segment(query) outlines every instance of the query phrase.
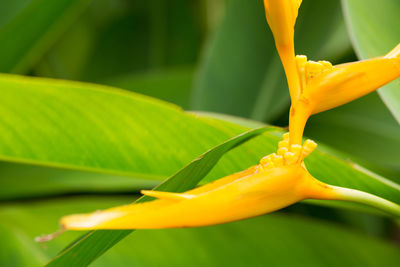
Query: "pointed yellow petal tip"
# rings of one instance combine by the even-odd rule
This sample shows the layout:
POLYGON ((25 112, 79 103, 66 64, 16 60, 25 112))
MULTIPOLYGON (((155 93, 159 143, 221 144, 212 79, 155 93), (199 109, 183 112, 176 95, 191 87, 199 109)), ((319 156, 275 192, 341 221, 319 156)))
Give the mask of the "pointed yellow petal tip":
POLYGON ((397 46, 386 55, 385 54, 385 58, 400 58, 400 42, 397 46))
POLYGON ((152 197, 160 199, 170 200, 177 201, 186 200, 195 197, 195 195, 179 193, 175 193, 159 191, 147 190, 141 190, 141 194, 152 197))
POLYGON ((117 211, 109 211, 107 212, 97 211, 92 213, 86 214, 77 214, 65 216, 61 219, 60 223, 63 229, 70 230, 78 230, 93 229, 97 229, 97 227, 105 222, 118 218, 120 218, 123 214, 117 211))

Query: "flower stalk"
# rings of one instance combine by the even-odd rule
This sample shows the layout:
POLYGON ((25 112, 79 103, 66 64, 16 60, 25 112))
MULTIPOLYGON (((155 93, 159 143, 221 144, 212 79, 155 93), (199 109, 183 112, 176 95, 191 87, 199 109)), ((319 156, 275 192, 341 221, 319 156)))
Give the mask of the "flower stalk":
POLYGON ((320 198, 318 199, 333 200, 338 200, 354 202, 376 208, 382 211, 395 217, 400 218, 400 206, 392 202, 372 194, 365 192, 353 189, 329 185, 333 193, 331 198, 327 197, 328 198, 320 198))

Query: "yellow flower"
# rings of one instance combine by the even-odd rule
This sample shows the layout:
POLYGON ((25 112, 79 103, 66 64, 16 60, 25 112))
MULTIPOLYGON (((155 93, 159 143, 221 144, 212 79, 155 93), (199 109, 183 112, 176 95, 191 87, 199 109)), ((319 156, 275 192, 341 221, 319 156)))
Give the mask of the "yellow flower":
POLYGON ((302 146, 294 144, 289 146, 289 134, 287 133, 279 143, 277 152, 269 155, 261 159, 259 164, 239 173, 233 174, 197 188, 181 193, 142 190, 142 194, 158 199, 147 202, 116 207, 105 210, 87 214, 71 215, 61 218, 62 230, 124 229, 150 229, 196 227, 226 223, 256 216, 275 211, 305 199, 346 200, 368 204, 382 209, 400 217, 400 206, 375 196, 355 190, 333 186, 323 183, 311 176, 305 166, 303 161, 318 145, 309 139, 302 146))
POLYGON ((329 62, 323 61, 316 62, 307 60, 306 56, 296 56, 296 62, 301 84, 301 91, 299 99, 292 103, 290 115, 290 124, 289 128, 291 135, 291 142, 297 144, 301 143, 301 139, 306 122, 310 115, 334 108, 349 102, 363 96, 400 77, 400 44, 385 56, 367 60, 333 66, 329 62))
POLYGON ((272 154, 262 159, 259 164, 239 173, 234 174, 205 185, 183 193, 175 193, 143 190, 142 194, 154 197, 159 199, 148 202, 117 207, 88 214, 69 215, 61 219, 61 223, 64 229, 78 230, 95 229, 143 229, 189 227, 203 226, 230 222, 263 214, 277 210, 304 199, 316 196, 323 196, 328 197, 330 193, 326 186, 312 177, 303 166, 303 159, 315 149, 316 145, 313 141, 307 141, 303 147, 295 146, 296 153, 288 152, 288 136, 286 133, 285 140, 280 142, 277 154, 272 154))
POLYGON ((303 0, 264 0, 265 11, 267 20, 274 36, 276 47, 280 56, 288 81, 290 94, 293 102, 299 96, 300 90, 300 82, 296 68, 294 44, 294 29, 298 13, 298 10, 303 0))

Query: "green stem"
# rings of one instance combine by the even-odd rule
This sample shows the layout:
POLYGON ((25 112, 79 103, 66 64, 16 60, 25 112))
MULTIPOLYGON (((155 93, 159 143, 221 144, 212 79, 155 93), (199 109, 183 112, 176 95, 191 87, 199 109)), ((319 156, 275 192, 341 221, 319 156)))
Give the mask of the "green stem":
POLYGON ((340 200, 349 201, 358 203, 374 207, 383 211, 396 217, 400 217, 400 205, 397 204, 372 194, 353 189, 346 188, 334 186, 330 186, 335 193, 339 196, 335 199, 340 200))

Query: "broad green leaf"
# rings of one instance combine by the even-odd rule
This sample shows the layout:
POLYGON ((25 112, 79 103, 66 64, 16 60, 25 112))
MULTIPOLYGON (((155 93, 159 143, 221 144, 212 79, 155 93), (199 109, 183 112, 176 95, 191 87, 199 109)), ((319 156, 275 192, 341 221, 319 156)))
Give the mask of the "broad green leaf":
MULTIPOLYGON (((399 162, 400 154, 400 128, 398 124, 376 93, 373 93, 369 95, 341 107, 319 114, 312 116, 306 128, 306 135, 315 140, 320 141, 346 153, 356 159, 362 159, 364 162, 394 170, 399 174, 400 168, 399 162)), ((400 177, 396 177, 398 182, 400 182, 400 177)))
MULTIPOLYGON (((347 24, 354 48, 361 59, 365 59, 378 56, 382 56, 388 52, 398 44, 400 43, 400 29, 399 25, 400 1, 396 0, 383 0, 379 1, 369 0, 342 0, 342 4, 347 24)), ((400 123, 400 84, 398 80, 389 84, 378 90, 379 94, 398 122, 400 123)))
MULTIPOLYGON (((114 88, 75 82, 27 77, 2 74, 0 78, 0 88, 2 95, 0 102, 0 159, 8 161, 83 171, 90 171, 111 175, 132 177, 141 179, 162 180, 170 176, 205 151, 249 129, 245 127, 215 119, 209 119, 199 115, 186 113, 176 106, 154 99, 114 88)), ((352 165, 332 155, 323 147, 309 158, 310 168, 315 176, 329 183, 367 191, 394 201, 399 201, 398 187, 387 181, 378 179, 374 176, 358 170, 352 165)), ((276 150, 276 143, 280 138, 280 134, 267 133, 228 153, 205 179, 209 181, 246 168, 257 163, 261 157, 276 150)))
POLYGON ((60 35, 82 11, 88 5, 91 0, 32 0, 21 12, 0 29, 0 72, 26 72, 43 54, 54 42, 60 35))
MULTIPOLYGON (((90 266, 234 266, 296 266, 300 263, 306 266, 396 266, 400 259, 398 248, 382 240, 368 236, 362 232, 334 223, 311 219, 296 215, 291 215, 281 212, 238 222, 216 226, 188 229, 138 231, 121 242, 117 246, 95 262, 90 266)), ((64 199, 7 205, 0 208, 1 229, 10 231, 11 226, 26 239, 13 241, 16 249, 7 246, 15 237, 8 235, 3 235, 0 258, 0 265, 5 266, 11 261, 21 262, 21 258, 31 259, 30 264, 37 267, 42 265, 68 242, 77 236, 79 232, 68 232, 44 245, 35 243, 32 238, 57 228, 57 219, 65 214, 90 211, 99 208, 105 208, 130 202, 131 198, 115 196, 98 198, 78 197, 64 199), (39 260, 33 261, 38 256, 39 260)), ((76 262, 71 262, 70 266, 81 266, 76 262)))
MULTIPOLYGON (((194 85, 193 105, 195 109, 224 113, 266 121, 271 121, 288 108, 289 96, 283 69, 275 48, 273 38, 266 21, 262 1, 246 1, 234 0, 229 3, 225 17, 214 36, 209 43, 200 66, 199 75, 194 85)), ((350 48, 346 33, 343 19, 340 12, 340 3, 335 0, 322 1, 310 0, 302 3, 296 28, 296 50, 298 54, 305 54, 314 59, 334 60, 350 48)))
MULTIPOLYGON (((84 170, 114 175, 129 176, 143 179, 170 175, 206 150, 248 129, 238 125, 185 113, 175 106, 147 97, 108 87, 73 82, 8 75, 0 75, 0 87, 2 94, 0 101, 0 141, 0 158, 9 161, 67 168, 80 171, 84 170)), ((400 190, 398 185, 336 157, 326 149, 319 149, 307 160, 307 166, 314 176, 328 183, 363 190, 400 203, 400 190)), ((227 153, 213 171, 207 176, 205 181, 210 181, 254 164, 263 156, 275 150, 280 134, 266 133, 227 153)), ((90 246, 96 256, 105 252, 110 245, 116 242, 124 236, 124 231, 109 232, 103 230, 100 235, 90 235, 85 238, 95 246, 90 246)))
POLYGON ((180 68, 178 69, 168 69, 161 71, 153 71, 140 74, 123 75, 111 78, 101 82, 101 83, 121 88, 142 94, 154 97, 176 104, 185 109, 189 107, 189 101, 193 76, 193 70, 188 68, 180 68))

